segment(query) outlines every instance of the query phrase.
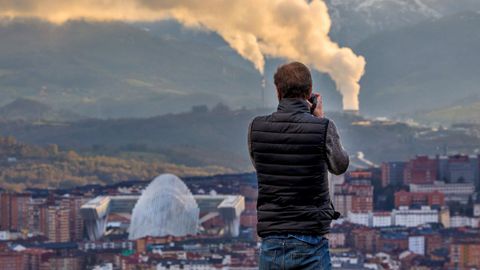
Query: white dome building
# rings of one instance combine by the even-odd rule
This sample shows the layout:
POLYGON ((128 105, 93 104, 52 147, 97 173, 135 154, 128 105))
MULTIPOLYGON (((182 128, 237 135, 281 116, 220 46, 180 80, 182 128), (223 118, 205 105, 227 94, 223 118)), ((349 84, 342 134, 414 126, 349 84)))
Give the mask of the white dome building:
POLYGON ((143 192, 133 209, 130 227, 129 228, 129 239, 133 240, 148 236, 163 236, 167 235, 178 236, 191 235, 196 234, 199 222, 199 208, 196 201, 188 188, 181 179, 172 174, 162 174, 154 179, 143 192))

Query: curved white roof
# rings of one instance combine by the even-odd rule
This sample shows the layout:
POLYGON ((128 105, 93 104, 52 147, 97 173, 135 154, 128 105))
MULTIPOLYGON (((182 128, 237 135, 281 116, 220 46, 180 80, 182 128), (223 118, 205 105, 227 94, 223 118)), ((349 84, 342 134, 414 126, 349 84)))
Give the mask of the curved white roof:
POLYGON ((172 174, 162 174, 154 179, 147 187, 141 195, 133 209, 131 222, 129 230, 129 239, 138 239, 147 236, 163 236, 167 235, 180 236, 192 234, 196 234, 199 220, 199 208, 196 201, 187 186, 176 176, 172 174))

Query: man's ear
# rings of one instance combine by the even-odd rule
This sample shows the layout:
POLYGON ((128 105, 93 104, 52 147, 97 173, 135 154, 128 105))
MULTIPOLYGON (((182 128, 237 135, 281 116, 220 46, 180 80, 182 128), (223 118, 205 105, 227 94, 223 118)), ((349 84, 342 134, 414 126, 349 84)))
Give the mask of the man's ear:
POLYGON ((277 97, 279 101, 282 99, 282 95, 279 89, 277 88, 276 87, 277 97))
POLYGON ((312 93, 312 87, 310 87, 308 93, 306 98, 305 96, 305 99, 309 99, 311 97, 312 93))

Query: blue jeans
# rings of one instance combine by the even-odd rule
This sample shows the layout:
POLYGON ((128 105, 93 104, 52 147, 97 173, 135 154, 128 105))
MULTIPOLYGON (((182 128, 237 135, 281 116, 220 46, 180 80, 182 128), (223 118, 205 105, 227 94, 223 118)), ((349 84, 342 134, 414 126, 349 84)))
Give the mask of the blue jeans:
POLYGON ((264 237, 262 240, 260 251, 259 270, 288 270, 292 269, 305 270, 328 270, 332 269, 329 250, 328 239, 322 236, 301 235, 295 234, 289 234, 287 235, 275 235, 264 237))

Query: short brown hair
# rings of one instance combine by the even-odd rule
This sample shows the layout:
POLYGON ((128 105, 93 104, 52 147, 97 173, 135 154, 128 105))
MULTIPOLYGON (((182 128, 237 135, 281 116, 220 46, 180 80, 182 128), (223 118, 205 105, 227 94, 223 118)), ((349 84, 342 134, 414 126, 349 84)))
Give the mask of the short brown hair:
POLYGON ((308 98, 312 87, 312 79, 310 71, 307 66, 299 62, 292 62, 283 65, 278 68, 274 76, 274 81, 275 85, 280 93, 280 98, 308 98))

